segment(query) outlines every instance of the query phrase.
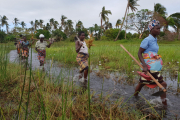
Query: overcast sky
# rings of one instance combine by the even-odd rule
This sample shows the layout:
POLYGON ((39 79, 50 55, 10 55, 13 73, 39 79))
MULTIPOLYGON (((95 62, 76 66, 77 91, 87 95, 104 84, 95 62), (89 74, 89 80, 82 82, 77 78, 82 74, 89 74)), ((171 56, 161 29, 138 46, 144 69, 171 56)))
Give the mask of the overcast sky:
MULTIPOLYGON (((14 27, 13 23, 12 22, 15 17, 19 19, 20 21, 24 21, 27 25, 26 27, 30 27, 29 23, 31 20, 40 19, 44 20, 44 24, 48 22, 50 18, 54 18, 56 20, 60 23, 60 19, 61 15, 65 15, 68 19, 70 19, 74 22, 74 26, 78 20, 81 20, 86 28, 93 26, 96 22, 99 26, 100 24, 100 19, 99 14, 101 11, 104 5, 106 10, 111 10, 112 14, 108 16, 110 21, 113 25, 114 28, 116 23, 117 19, 121 19, 124 15, 127 4, 127 0, 0 0, 1 5, 0 8, 0 14, 1 16, 6 15, 9 20, 8 20, 10 27, 9 25, 10 28, 14 27)), ((167 8, 167 11, 168 15, 169 15, 176 12, 180 12, 180 0, 141 0, 137 3, 141 6, 137 6, 138 10, 144 9, 148 9, 153 10, 154 4, 155 3, 160 3, 167 8)))

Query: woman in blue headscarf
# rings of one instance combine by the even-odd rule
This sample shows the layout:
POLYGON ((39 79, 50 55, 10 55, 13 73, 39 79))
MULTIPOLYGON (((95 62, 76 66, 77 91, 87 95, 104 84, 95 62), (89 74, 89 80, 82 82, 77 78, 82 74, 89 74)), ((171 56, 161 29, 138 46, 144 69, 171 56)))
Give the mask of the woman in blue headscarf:
MULTIPOLYGON (((158 55, 159 45, 158 47, 157 41, 157 37, 160 33, 160 25, 159 21, 154 20, 149 23, 148 28, 150 32, 149 36, 144 39, 141 43, 138 54, 138 56, 143 66, 143 73, 139 73, 141 76, 138 84, 135 90, 135 92, 134 96, 137 96, 140 91, 144 85, 148 86, 150 88, 154 88, 157 86, 155 82, 148 76, 146 74, 148 70, 154 78, 155 78, 165 89, 167 85, 166 82, 163 81, 163 79, 162 75, 158 72, 161 71, 161 70, 163 63, 160 55, 158 55)), ((161 96, 162 102, 164 105, 168 105, 167 104, 165 97, 166 99, 166 93, 163 93, 161 96)))

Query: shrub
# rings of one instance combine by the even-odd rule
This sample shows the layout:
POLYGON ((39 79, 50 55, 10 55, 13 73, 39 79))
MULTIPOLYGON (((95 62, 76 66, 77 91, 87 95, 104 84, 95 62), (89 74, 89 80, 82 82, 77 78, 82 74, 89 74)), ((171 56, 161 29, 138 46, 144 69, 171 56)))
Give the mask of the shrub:
MULTIPOLYGON (((119 30, 119 29, 114 28, 116 29, 114 29, 113 28, 106 30, 104 33, 104 35, 112 40, 113 40, 117 37, 119 30)), ((124 39, 125 37, 125 32, 123 29, 120 33, 119 38, 118 36, 118 40, 124 39)))
POLYGON ((49 39, 51 36, 50 32, 47 30, 40 29, 36 31, 38 32, 35 34, 35 37, 39 39, 39 35, 42 34, 44 35, 46 39, 49 39))
POLYGON ((0 30, 0 43, 3 43, 8 41, 5 41, 6 34, 5 33, 5 32, 0 30))
POLYGON ((67 37, 65 33, 58 29, 54 30, 56 31, 52 31, 53 38, 54 37, 56 37, 57 42, 58 41, 65 40, 67 37))
POLYGON ((126 35, 126 39, 129 39, 127 40, 132 39, 132 33, 128 32, 126 35))
POLYGON ((6 36, 5 39, 6 42, 13 41, 15 40, 15 35, 11 34, 10 34, 6 36))

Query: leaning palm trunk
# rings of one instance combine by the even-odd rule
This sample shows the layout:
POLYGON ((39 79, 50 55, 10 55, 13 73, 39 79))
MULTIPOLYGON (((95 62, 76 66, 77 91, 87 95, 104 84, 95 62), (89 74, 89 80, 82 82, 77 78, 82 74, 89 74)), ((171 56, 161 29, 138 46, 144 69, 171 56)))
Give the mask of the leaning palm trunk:
POLYGON ((101 37, 102 35, 102 14, 101 16, 101 37))
POLYGON ((116 42, 122 29, 122 27, 126 18, 127 11, 129 6, 129 0, 128 1, 128 2, 125 13, 123 21, 121 25, 121 27, 115 40, 116 42))
POLYGON ((128 12, 126 16, 126 21, 125 34, 125 38, 126 40, 126 35, 127 25, 128 17, 129 9, 128 7, 128 12))

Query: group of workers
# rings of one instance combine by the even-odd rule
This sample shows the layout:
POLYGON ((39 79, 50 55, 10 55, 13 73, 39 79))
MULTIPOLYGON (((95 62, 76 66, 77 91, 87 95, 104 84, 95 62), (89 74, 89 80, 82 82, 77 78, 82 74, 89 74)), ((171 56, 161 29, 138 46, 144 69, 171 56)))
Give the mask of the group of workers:
MULTIPOLYGON (((50 47, 52 43, 51 41, 48 45, 46 41, 44 41, 44 35, 42 34, 39 35, 40 40, 37 41, 35 45, 35 49, 38 53, 37 57, 38 57, 40 64, 40 68, 44 70, 44 66, 46 54, 46 47, 50 48, 50 47)), ((34 39, 33 41, 30 45, 29 41, 27 41, 25 36, 20 35, 20 38, 17 42, 16 40, 16 44, 17 52, 22 59, 28 58, 29 54, 29 47, 34 43, 34 39)))
MULTIPOLYGON (((148 37, 144 39, 141 43, 138 53, 139 60, 140 60, 143 66, 143 73, 141 74, 138 85, 136 86, 134 96, 138 96, 138 93, 141 91, 142 87, 146 85, 147 87, 152 88, 156 87, 157 86, 155 82, 151 79, 148 79, 142 75, 142 74, 146 74, 148 71, 165 89, 167 85, 165 81, 163 81, 163 78, 159 71, 161 71, 162 65, 163 63, 161 57, 159 57, 158 53, 159 47, 157 43, 157 37, 160 33, 160 25, 159 21, 154 20, 149 23, 148 28, 150 33, 148 37)), ((79 78, 80 80, 84 75, 84 81, 87 81, 88 69, 88 59, 89 55, 88 52, 88 48, 85 41, 84 42, 85 37, 85 33, 82 31, 78 33, 78 37, 75 37, 75 46, 77 54, 77 55, 76 59, 80 67, 80 71, 79 78)), ((38 58, 40 62, 40 66, 43 66, 45 62, 46 52, 45 48, 48 47, 48 49, 51 45, 51 43, 49 44, 48 45, 46 41, 44 41, 44 35, 42 34, 39 36, 40 40, 36 42, 35 49, 38 53, 38 58)), ((25 41, 19 41, 23 49, 22 50, 22 56, 28 56, 28 46, 30 46, 29 42, 28 41, 27 42, 25 37, 23 37, 23 40, 25 41)), ((166 97, 166 93, 164 93, 161 95, 162 103, 165 105, 167 105, 166 97)), ((19 47, 17 47, 18 53, 20 53, 19 51, 19 47)))

